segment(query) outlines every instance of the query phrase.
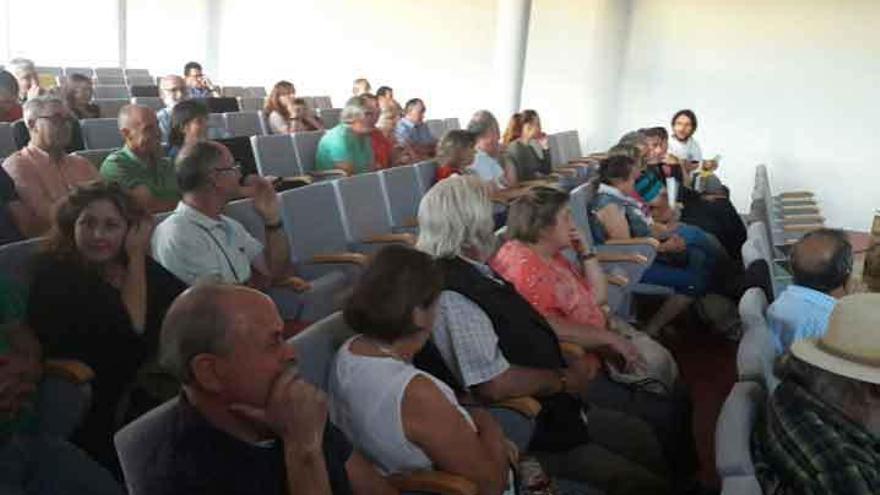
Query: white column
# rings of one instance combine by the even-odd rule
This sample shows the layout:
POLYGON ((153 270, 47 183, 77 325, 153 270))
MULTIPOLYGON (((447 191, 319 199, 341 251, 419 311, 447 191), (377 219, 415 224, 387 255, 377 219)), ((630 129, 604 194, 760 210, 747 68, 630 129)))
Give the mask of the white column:
POLYGON ((122 68, 127 68, 127 0, 118 0, 117 4, 118 56, 118 66, 122 68))
POLYGON ((532 0, 498 0, 494 65, 495 84, 497 96, 496 111, 498 120, 504 122, 513 113, 520 109, 529 27, 532 0))

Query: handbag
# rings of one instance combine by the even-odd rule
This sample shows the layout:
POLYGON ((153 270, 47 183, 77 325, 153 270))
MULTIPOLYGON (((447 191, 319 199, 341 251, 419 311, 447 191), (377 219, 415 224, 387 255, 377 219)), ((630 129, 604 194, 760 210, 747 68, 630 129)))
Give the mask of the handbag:
POLYGON ((623 370, 619 364, 607 358, 604 363, 608 376, 614 381, 625 384, 649 392, 661 395, 668 395, 678 379, 679 373, 676 362, 670 352, 659 343, 647 335, 639 331, 621 319, 613 317, 609 319, 609 329, 627 339, 636 346, 644 360, 644 366, 634 370, 623 370))

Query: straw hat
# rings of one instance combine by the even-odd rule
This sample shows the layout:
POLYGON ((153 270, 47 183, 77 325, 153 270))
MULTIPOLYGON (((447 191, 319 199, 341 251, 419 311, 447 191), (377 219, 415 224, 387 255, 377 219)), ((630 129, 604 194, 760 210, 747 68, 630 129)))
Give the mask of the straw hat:
POLYGON ((844 297, 838 301, 830 318, 826 334, 818 339, 808 339, 797 341, 791 346, 791 351, 794 356, 812 365, 832 373, 859 381, 880 384, 880 294, 855 294, 844 297))

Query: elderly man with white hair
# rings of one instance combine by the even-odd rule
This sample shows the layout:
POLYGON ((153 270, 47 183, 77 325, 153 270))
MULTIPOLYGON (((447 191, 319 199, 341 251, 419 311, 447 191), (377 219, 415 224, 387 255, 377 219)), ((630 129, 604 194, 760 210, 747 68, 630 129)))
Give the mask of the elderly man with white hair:
POLYGON ((374 157, 370 135, 372 127, 368 117, 368 103, 363 96, 357 96, 348 100, 341 114, 340 124, 326 132, 319 143, 316 160, 316 169, 323 171, 338 169, 349 175, 367 172, 374 168, 374 157))
POLYGON ((126 105, 119 111, 118 126, 125 143, 124 147, 108 155, 101 167, 101 175, 108 181, 117 182, 129 191, 139 203, 151 212, 160 212, 174 209, 180 197, 178 190, 174 166, 170 160, 164 155, 160 140, 160 134, 156 116, 152 109, 138 105, 126 105))
POLYGON ((21 234, 26 237, 42 236, 49 229, 53 205, 67 194, 73 187, 99 178, 98 172, 88 160, 79 156, 67 153, 65 149, 71 138, 72 117, 62 101, 58 97, 38 96, 29 99, 24 105, 23 113, 30 135, 29 145, 5 159, 2 166, 15 183, 15 190, 24 207, 12 211, 14 221, 21 234))
POLYGON ((45 92, 40 85, 39 77, 36 71, 33 61, 23 58, 15 58, 7 63, 7 69, 16 77, 19 87, 19 99, 23 102, 31 98, 44 94, 45 92))
POLYGON ((768 400, 765 413, 751 439, 756 475, 766 494, 795 494, 864 495, 880 493, 880 334, 878 330, 880 294, 855 294, 840 298, 832 312, 826 333, 822 337, 797 340, 776 366, 781 381, 768 400))
POLYGON ((179 102, 187 98, 187 90, 185 81, 181 76, 175 75, 167 75, 161 79, 159 87, 161 98, 165 107, 158 111, 156 114, 163 142, 168 144, 172 125, 172 115, 173 107, 179 102))

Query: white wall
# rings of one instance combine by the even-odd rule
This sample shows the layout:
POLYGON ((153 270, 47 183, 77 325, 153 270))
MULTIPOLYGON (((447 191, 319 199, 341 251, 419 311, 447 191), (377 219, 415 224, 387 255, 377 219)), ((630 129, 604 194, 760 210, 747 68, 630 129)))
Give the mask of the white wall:
POLYGON ((874 210, 880 203, 877 197, 880 169, 875 162, 878 121, 877 91, 880 87, 880 3, 875 0, 778 0, 771 2, 718 0, 634 0, 616 125, 618 132, 642 126, 667 124, 674 110, 693 107, 701 121, 697 137, 707 155, 722 154, 721 174, 732 189, 739 209, 746 208, 756 163, 767 162, 775 186, 792 189, 808 188, 817 192, 830 225, 867 230, 874 210))

